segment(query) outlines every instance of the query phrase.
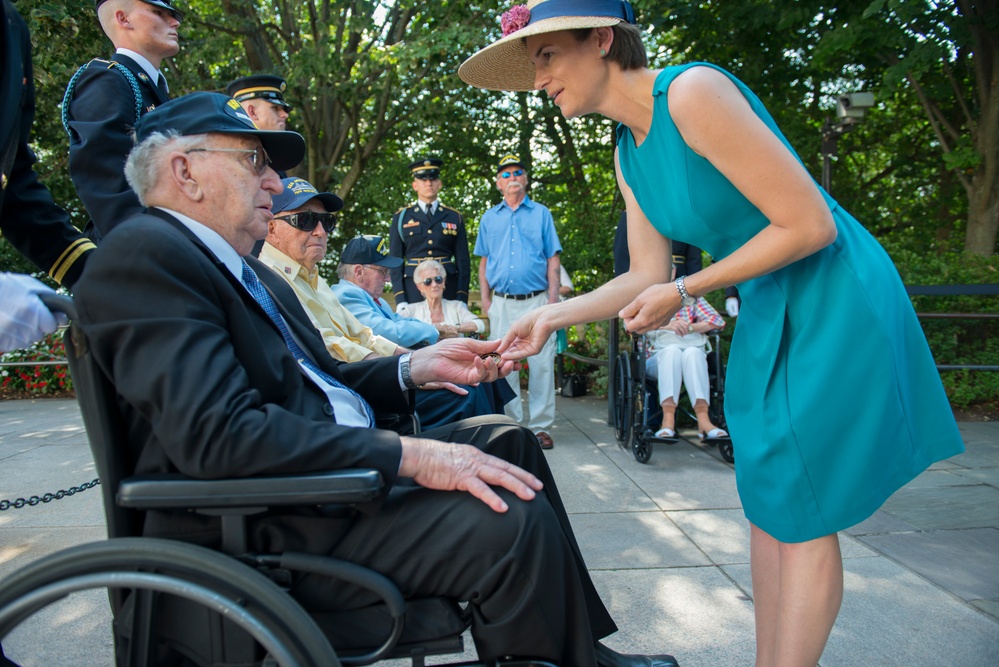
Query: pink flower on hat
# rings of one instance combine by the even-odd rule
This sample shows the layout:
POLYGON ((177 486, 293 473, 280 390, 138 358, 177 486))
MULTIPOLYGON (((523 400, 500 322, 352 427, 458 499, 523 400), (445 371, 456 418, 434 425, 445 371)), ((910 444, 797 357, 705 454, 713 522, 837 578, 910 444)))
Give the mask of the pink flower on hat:
POLYGON ((528 25, 531 13, 529 8, 525 5, 516 5, 506 12, 502 14, 501 20, 502 34, 504 38, 512 33, 522 29, 528 25))

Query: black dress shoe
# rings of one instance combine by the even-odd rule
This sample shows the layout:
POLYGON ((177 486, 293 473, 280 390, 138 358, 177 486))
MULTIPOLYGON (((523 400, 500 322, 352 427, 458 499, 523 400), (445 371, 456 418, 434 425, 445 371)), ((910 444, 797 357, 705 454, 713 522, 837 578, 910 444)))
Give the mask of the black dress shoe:
POLYGON ((671 655, 635 655, 618 653, 598 642, 595 646, 598 667, 679 667, 679 663, 671 655))

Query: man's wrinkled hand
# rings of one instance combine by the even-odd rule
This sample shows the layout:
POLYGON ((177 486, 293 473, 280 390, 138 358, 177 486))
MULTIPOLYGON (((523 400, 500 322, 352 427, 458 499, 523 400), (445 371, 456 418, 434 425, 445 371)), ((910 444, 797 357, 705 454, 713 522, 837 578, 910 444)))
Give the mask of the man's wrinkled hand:
POLYGON ((435 390, 444 389, 462 396, 468 395, 468 391, 462 387, 450 382, 429 382, 419 386, 419 390, 435 390))
POLYGON ((414 352, 411 358, 411 372, 413 381, 420 385, 432 382, 446 382, 469 385, 492 381, 505 376, 520 367, 513 362, 500 359, 495 353, 500 341, 483 341, 467 338, 455 338, 440 341, 434 345, 423 348, 414 352))
POLYGON ((470 445, 449 443, 421 438, 402 437, 402 456, 399 472, 399 476, 411 478, 418 484, 427 488, 448 491, 465 491, 480 499, 496 512, 505 512, 509 507, 492 487, 506 488, 524 501, 532 500, 543 485, 534 475, 504 460, 487 454, 470 445))

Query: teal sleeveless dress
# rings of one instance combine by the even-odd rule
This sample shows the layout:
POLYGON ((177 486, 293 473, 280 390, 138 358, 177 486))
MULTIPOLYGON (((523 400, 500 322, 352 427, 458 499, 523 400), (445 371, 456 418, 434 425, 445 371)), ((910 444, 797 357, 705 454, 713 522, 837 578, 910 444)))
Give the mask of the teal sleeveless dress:
MULTIPOLYGON (((892 260, 872 236, 824 191, 839 233, 834 244, 777 271, 738 284, 742 304, 728 360, 724 411, 735 451, 737 484, 747 519, 782 542, 801 542, 833 533, 865 520, 895 491, 933 463, 961 452, 964 447, 926 341, 892 260)), ((666 237, 698 246, 720 261, 768 225, 768 220, 713 166, 686 146, 668 112, 667 91, 674 78, 691 66, 713 66, 695 63, 664 69, 655 82, 653 119, 648 137, 638 148, 628 127, 618 129, 619 160, 624 177, 653 226, 666 237)), ((731 74, 723 71, 746 97, 755 113, 791 148, 758 98, 731 74)))

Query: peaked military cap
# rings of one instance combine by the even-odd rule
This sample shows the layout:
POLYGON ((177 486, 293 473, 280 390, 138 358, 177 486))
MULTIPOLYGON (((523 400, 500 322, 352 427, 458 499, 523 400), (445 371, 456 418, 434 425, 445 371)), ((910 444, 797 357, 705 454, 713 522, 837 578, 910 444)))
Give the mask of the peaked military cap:
POLYGON ((415 179, 431 180, 440 178, 440 168, 443 164, 443 160, 439 158, 427 156, 410 163, 409 167, 415 179))
POLYGON ((252 99, 262 99, 290 110, 291 106, 285 101, 283 96, 287 86, 286 81, 280 76, 269 74, 256 74, 236 79, 227 85, 226 91, 229 96, 240 102, 252 99))
MULTIPOLYGON (((147 4, 159 7, 170 11, 173 16, 176 20, 181 21, 183 17, 180 11, 173 7, 172 4, 173 0, 142 0, 147 4)), ((96 0, 95 6, 95 10, 101 6, 106 0, 96 0)))

